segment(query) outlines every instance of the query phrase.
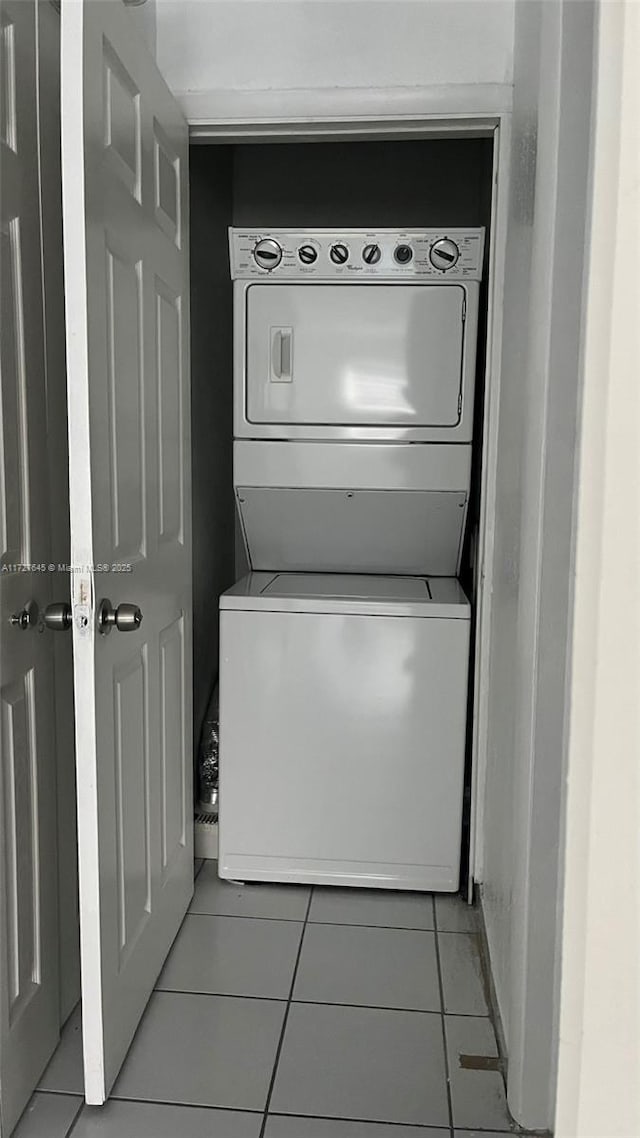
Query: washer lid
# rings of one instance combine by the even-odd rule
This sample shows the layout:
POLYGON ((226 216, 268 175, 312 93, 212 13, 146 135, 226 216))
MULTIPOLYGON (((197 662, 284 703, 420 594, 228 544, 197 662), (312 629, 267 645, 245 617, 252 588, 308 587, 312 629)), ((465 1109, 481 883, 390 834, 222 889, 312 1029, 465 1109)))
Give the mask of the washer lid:
POLYGON ((220 609, 227 610, 286 612, 302 612, 383 615, 470 619, 470 606, 457 580, 450 578, 437 579, 347 574, 251 573, 220 597, 220 609))
POLYGON ((342 574, 280 573, 275 576, 262 592, 262 596, 277 597, 313 597, 319 599, 357 599, 367 601, 394 601, 398 600, 425 601, 431 599, 428 581, 423 578, 408 578, 404 577, 342 574))

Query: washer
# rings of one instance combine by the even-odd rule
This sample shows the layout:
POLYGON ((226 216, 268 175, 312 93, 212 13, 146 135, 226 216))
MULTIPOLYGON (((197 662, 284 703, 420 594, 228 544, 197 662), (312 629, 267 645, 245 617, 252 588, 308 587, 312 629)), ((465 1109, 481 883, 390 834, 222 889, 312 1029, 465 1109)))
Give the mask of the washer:
POLYGON ((455 891, 459 877, 470 618, 470 606, 457 580, 349 575, 251 573, 221 597, 220 748, 220 874, 223 878, 426 890, 455 891))

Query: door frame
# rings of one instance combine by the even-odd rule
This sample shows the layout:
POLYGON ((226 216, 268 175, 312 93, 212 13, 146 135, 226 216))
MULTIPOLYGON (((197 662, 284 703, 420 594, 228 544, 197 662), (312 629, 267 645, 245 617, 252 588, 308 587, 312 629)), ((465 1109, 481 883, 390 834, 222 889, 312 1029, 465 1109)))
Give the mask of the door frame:
POLYGON ((498 428, 501 375, 503 302, 511 154, 511 86, 494 85, 486 93, 469 86, 456 89, 426 88, 411 95, 412 111, 380 113, 389 99, 389 91, 357 93, 353 114, 344 113, 344 105, 354 93, 337 93, 337 101, 325 92, 286 93, 286 108, 281 97, 266 99, 276 113, 265 119, 263 94, 274 97, 274 92, 253 94, 249 105, 242 106, 236 96, 231 96, 226 110, 241 111, 243 115, 221 118, 220 93, 175 94, 189 124, 190 143, 207 145, 260 142, 305 142, 358 141, 488 137, 493 140, 493 155, 489 270, 480 502, 479 547, 477 555, 478 583, 474 661, 470 835, 469 840, 469 900, 473 895, 473 886, 482 884, 484 859, 483 836, 484 797, 487 763, 491 612, 493 576, 498 428), (333 113, 341 102, 343 113, 333 113))
POLYGON ((555 1134, 559 1138, 577 1135, 636 1135, 640 1133, 640 1037, 638 965, 640 950, 640 887, 638 883, 640 806, 637 754, 640 744, 637 694, 640 683, 638 572, 640 565, 640 488, 637 365, 639 351, 637 251, 640 235, 637 206, 639 73, 640 9, 630 0, 617 4, 600 3, 595 32, 596 81, 593 92, 589 230, 586 243, 580 381, 582 385, 581 428, 577 443, 576 479, 579 490, 574 521, 574 583, 571 674, 569 678, 566 715, 568 727, 561 862, 561 962, 556 974, 558 1058, 555 1134), (620 997, 611 999, 612 976, 620 997))

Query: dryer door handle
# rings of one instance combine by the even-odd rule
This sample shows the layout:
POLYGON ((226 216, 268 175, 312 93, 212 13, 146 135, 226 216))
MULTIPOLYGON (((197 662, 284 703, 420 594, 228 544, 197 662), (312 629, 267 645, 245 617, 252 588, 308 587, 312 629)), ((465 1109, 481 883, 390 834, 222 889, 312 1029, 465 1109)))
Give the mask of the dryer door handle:
POLYGON ((270 354, 271 366, 270 382, 287 383, 292 382, 293 329, 289 327, 271 328, 271 350, 270 354))

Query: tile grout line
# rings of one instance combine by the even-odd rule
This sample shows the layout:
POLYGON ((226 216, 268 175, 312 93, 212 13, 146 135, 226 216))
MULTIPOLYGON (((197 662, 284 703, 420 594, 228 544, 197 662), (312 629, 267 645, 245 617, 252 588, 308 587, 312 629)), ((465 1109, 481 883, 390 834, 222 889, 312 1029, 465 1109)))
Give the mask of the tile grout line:
POLYGON ((275 1083, 289 1015, 295 986, 302 949, 315 887, 311 887, 301 935, 294 967, 293 974, 279 1040, 274 1061, 274 1065, 266 1099, 262 1124, 260 1131, 259 1138, 264 1138, 268 1119, 268 1114, 275 1083))
MULTIPOLYGON (((413 1123, 365 1118, 356 1118, 336 1115, 294 1114, 282 1111, 270 1113, 269 1118, 276 1118, 314 1120, 363 1125, 373 1128, 390 1126, 407 1131, 407 1138, 411 1130, 432 1130, 440 1132, 449 1128, 433 1123, 413 1123)), ((489 1130, 475 1127, 471 1130, 463 1128, 456 1131, 456 1137, 469 1135, 478 1136, 486 1135, 491 1138, 495 1135, 506 1138, 529 1138, 529 1134, 513 1131, 489 1130)), ((539 1138, 535 1133, 530 1138, 539 1138)))
MULTIPOLYGON (((281 1111, 270 1114, 271 1118, 302 1118, 306 1120, 316 1120, 342 1123, 346 1122, 373 1127, 392 1126, 405 1129, 408 1133, 412 1130, 435 1130, 440 1131, 444 1128, 433 1123, 421 1123, 393 1122, 378 1119, 354 1118, 333 1115, 299 1114, 294 1115, 288 1112, 281 1111)), ((137 1099, 132 1097, 110 1098, 107 1102, 146 1106, 165 1106, 188 1111, 193 1109, 234 1114, 246 1114, 262 1116, 265 1112, 253 1108, 213 1106, 209 1104, 196 1104, 154 1099, 137 1099)), ((480 1128, 475 1127, 473 1130, 463 1129, 457 1131, 455 1135, 503 1135, 507 1138, 519 1138, 519 1132, 480 1128)), ((64 1138, 71 1138, 86 1103, 81 1101, 78 1111, 64 1138)))
POLYGON ((55 1095, 79 1098, 83 1101, 84 1092, 75 1090, 62 1090, 54 1088, 45 1088, 41 1086, 37 1086, 33 1093, 36 1094, 55 1095))
POLYGON ((300 925, 304 923, 304 917, 268 917, 250 914, 251 913, 223 913, 217 912, 213 913, 197 912, 187 910, 185 914, 185 920, 189 917, 232 920, 255 920, 274 923, 296 924, 300 925))
MULTIPOLYGON (((226 992, 198 991, 191 989, 155 988, 156 992, 166 994, 196 996, 206 998, 240 1000, 247 1000, 276 1003, 291 1003, 302 1006, 321 1007, 345 1007, 355 1009, 387 1011, 408 1014, 436 1016, 440 1018, 444 1017, 441 1007, 433 1008, 419 1008, 390 1005, 380 1005, 330 1000, 291 999, 281 996, 262 996, 247 994, 240 992, 226 992)), ((491 1019, 488 1015, 479 1015, 475 1013, 445 1013, 453 1018, 491 1019)), ((64 1091, 59 1092, 46 1090, 42 1093, 72 1093, 64 1091)))
MULTIPOLYGON (((402 931, 424 933, 433 933, 436 929, 418 926, 379 924, 371 924, 363 922, 335 921, 323 921, 313 920, 307 922, 311 927, 320 926, 358 928, 387 929, 394 931, 402 931)), ((305 918, 295 917, 269 917, 246 913, 212 912, 199 912, 188 909, 184 917, 216 917, 232 919, 256 920, 297 924, 306 923, 305 918)), ((440 930, 448 935, 462 936, 471 934, 465 930, 440 930)))
MULTIPOLYGON (((444 1127, 431 1123, 392 1122, 388 1120, 361 1118, 333 1115, 321 1115, 299 1114, 295 1115, 281 1111, 270 1113, 270 1118, 298 1119, 334 1122, 339 1124, 346 1123, 351 1123, 355 1125, 370 1127, 372 1130, 377 1127, 386 1127, 401 1128, 407 1131, 407 1138, 412 1130, 421 1132, 425 1130, 442 1131, 444 1127)), ((513 1133, 510 1138, 518 1138, 513 1133)), ((497 1134, 498 1132, 488 1132, 497 1134)))
POLYGON ((106 1103, 135 1105, 167 1107, 182 1110, 197 1110, 213 1112, 220 1112, 234 1114, 248 1114, 262 1117, 264 1110, 248 1107, 227 1106, 201 1102, 193 1103, 180 1100, 167 1100, 155 1098, 140 1099, 130 1096, 110 1095, 106 1103))
POLYGON ((450 1138, 455 1138, 453 1116, 451 1084, 445 1021, 445 1002, 440 953, 436 899, 435 895, 432 895, 436 958, 441 1004, 441 1022, 444 1053, 445 1074, 449 1120, 449 1126, 450 1138))
MULTIPOLYGON (((444 1128, 433 1123, 423 1123, 391 1122, 377 1119, 359 1118, 350 1118, 333 1115, 299 1114, 294 1115, 286 1111, 272 1112, 271 1118, 302 1118, 306 1120, 316 1120, 336 1122, 346 1122, 373 1127, 392 1126, 405 1129, 408 1133, 412 1130, 436 1130, 440 1131, 444 1128)), ((108 1102, 146 1106, 164 1106, 188 1111, 194 1109, 214 1112, 224 1112, 232 1114, 247 1114, 262 1116, 265 1111, 244 1107, 217 1106, 209 1104, 196 1104, 154 1099, 139 1099, 131 1097, 122 1097, 114 1098, 110 1096, 108 1102)), ((463 1128, 456 1131, 456 1136, 461 1135, 499 1135, 508 1138, 518 1138, 520 1132, 499 1130, 475 1127, 471 1130, 463 1128)), ((81 1099, 77 1113, 64 1137, 71 1138, 86 1104, 81 1099)))

